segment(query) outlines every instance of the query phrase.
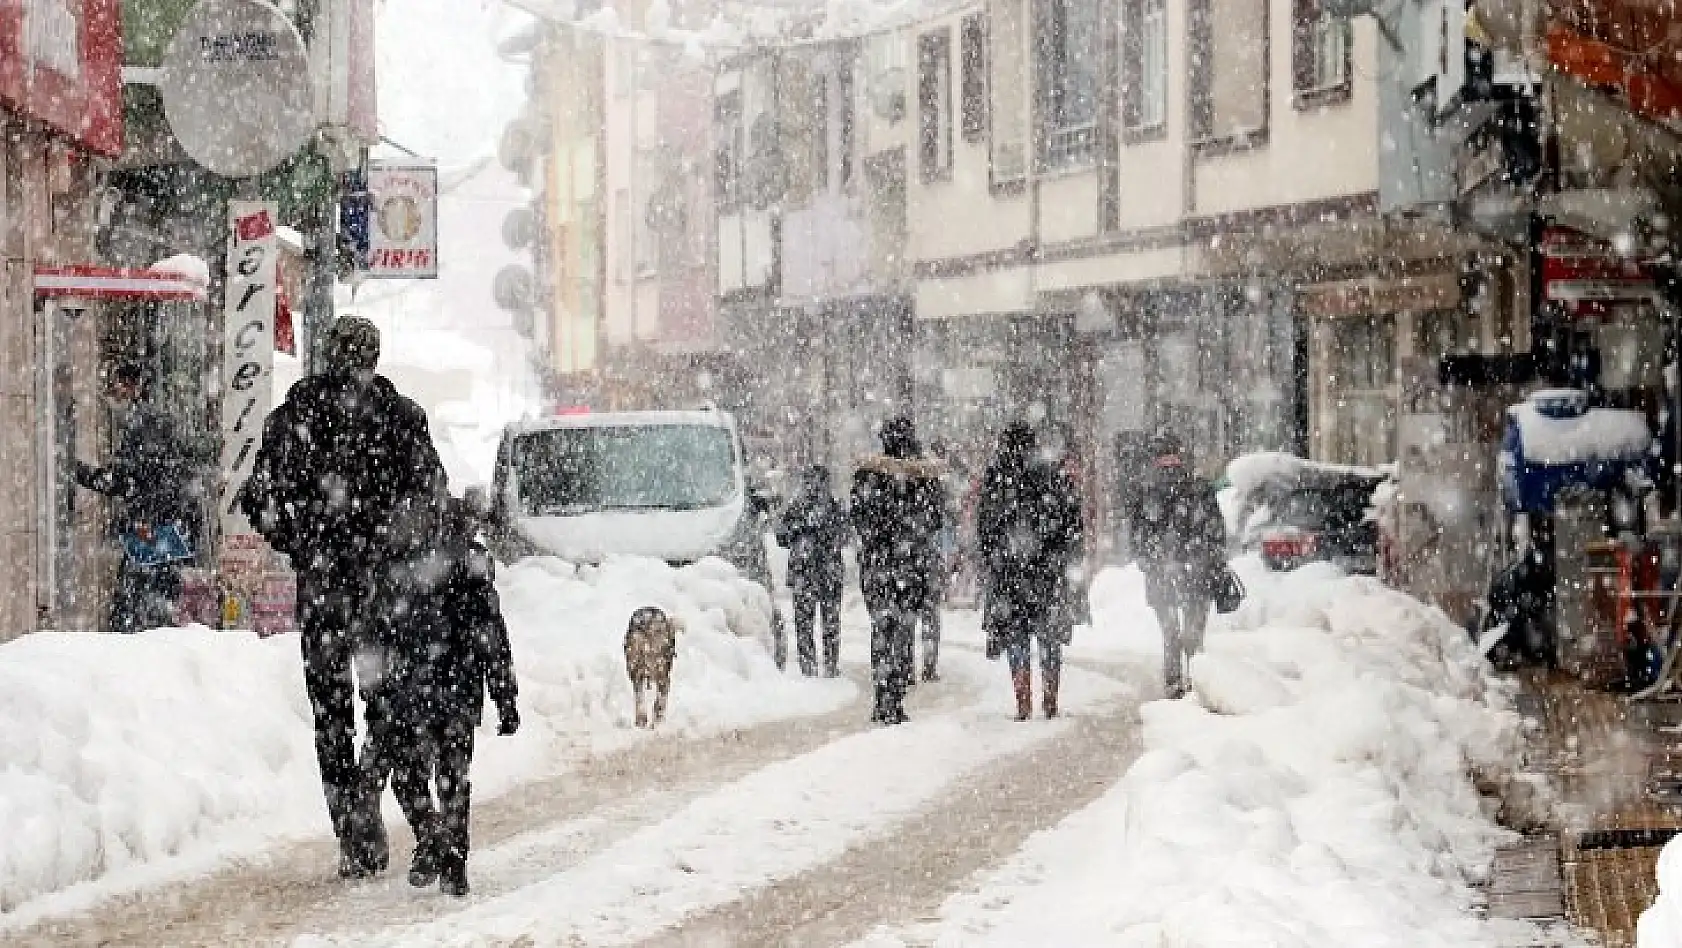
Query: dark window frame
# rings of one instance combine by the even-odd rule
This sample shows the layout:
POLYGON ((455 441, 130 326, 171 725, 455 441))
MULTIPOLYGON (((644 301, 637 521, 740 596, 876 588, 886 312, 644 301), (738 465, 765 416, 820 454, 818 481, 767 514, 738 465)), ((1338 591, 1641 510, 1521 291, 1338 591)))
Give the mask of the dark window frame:
POLYGON ((716 138, 714 152, 714 188, 720 213, 733 213, 743 204, 743 176, 746 157, 744 102, 742 91, 739 87, 715 97, 714 112, 714 123, 716 138))
POLYGON ((1198 157, 1214 157, 1264 147, 1269 141, 1272 112, 1271 54, 1272 50, 1271 17, 1265 6, 1262 18, 1260 95, 1263 108, 1259 127, 1224 135, 1214 132, 1213 89, 1214 68, 1212 47, 1214 0, 1187 0, 1186 61, 1189 68, 1187 98, 1187 136, 1193 151, 1198 157))
POLYGON ((952 56, 951 31, 947 27, 919 34, 918 40, 918 146, 920 176, 925 183, 950 180, 953 173, 952 56))
POLYGON ((843 48, 837 65, 836 92, 838 98, 837 139, 837 172, 839 189, 844 193, 849 192, 854 184, 855 174, 855 155, 856 89, 855 68, 857 53, 856 47, 850 45, 843 48))
POLYGON ((975 13, 962 18, 960 30, 961 89, 961 128, 964 141, 974 144, 986 141, 989 125, 989 93, 987 84, 989 67, 989 23, 986 13, 975 13))
POLYGON ((1172 37, 1167 35, 1169 29, 1168 22, 1169 0, 1123 0, 1122 9, 1121 74, 1122 96, 1122 138, 1125 143, 1134 144, 1164 140, 1167 136, 1173 100, 1169 94, 1170 80, 1168 51, 1172 48, 1172 37), (1144 69, 1143 22, 1146 5, 1157 5, 1163 14, 1164 55, 1161 67, 1162 97, 1162 117, 1151 123, 1144 120, 1144 69))
POLYGON ((1341 79, 1335 83, 1323 84, 1317 74, 1318 56, 1316 25, 1321 17, 1323 0, 1292 0, 1292 54, 1293 106, 1299 110, 1309 110, 1346 103, 1352 99, 1353 61, 1353 22, 1348 16, 1336 18, 1343 34, 1341 79))
POLYGON ((1102 26, 1105 22, 1103 0, 1042 0, 1029 4, 1034 39, 1031 71, 1033 79, 1031 101, 1034 117, 1031 126, 1036 132, 1032 158, 1034 171, 1040 175, 1084 171, 1095 167, 1099 157, 1102 102, 1106 84, 1102 26), (1076 5, 1088 6, 1091 52, 1097 61, 1090 68, 1092 88, 1088 91, 1092 116, 1087 122, 1067 122, 1064 101, 1071 93, 1066 59, 1069 10, 1076 5))

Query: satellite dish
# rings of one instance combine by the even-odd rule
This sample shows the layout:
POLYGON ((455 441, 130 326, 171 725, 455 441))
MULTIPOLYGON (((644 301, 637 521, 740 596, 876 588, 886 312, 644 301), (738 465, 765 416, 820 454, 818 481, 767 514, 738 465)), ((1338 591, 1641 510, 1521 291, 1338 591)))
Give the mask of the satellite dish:
POLYGON ((211 172, 227 177, 249 177, 268 171, 295 153, 315 129, 314 93, 307 48, 293 23, 267 0, 203 0, 190 12, 165 51, 159 85, 169 126, 188 155, 211 172))
POLYGON ((516 119, 507 126, 499 142, 498 155, 500 163, 507 171, 522 175, 541 149, 539 134, 525 119, 516 119))
POLYGON ((493 298, 499 307, 516 314, 527 312, 535 305, 536 295, 535 279, 530 269, 518 264, 511 264, 499 270, 493 278, 492 289, 493 298))
POLYGON ((502 238, 506 246, 512 250, 520 250, 532 245, 535 236, 536 228, 535 215, 529 207, 516 207, 505 216, 502 226, 502 238))

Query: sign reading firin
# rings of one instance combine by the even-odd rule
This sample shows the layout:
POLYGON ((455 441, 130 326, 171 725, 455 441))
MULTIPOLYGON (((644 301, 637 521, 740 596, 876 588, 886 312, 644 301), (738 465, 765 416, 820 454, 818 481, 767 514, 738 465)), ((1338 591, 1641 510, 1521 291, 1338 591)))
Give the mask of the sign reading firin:
POLYGON ((222 427, 223 441, 221 468, 225 476, 220 501, 220 520, 224 538, 254 534, 254 530, 237 507, 239 493, 251 475, 264 424, 272 399, 274 336, 277 291, 276 228, 279 208, 271 202, 231 202, 231 233, 227 265, 224 334, 222 427))
POLYGON ((368 186, 371 198, 367 278, 436 278, 438 273, 437 201, 438 197, 437 169, 431 162, 374 160, 369 163, 368 186))

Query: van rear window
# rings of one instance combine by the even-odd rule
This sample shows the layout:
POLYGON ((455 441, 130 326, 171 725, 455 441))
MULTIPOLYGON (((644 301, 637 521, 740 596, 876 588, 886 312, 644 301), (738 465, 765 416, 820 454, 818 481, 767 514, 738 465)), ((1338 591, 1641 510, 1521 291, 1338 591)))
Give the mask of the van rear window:
POLYGON ((728 429, 695 425, 646 425, 632 426, 562 428, 524 434, 515 441, 512 458, 520 502, 527 516, 556 516, 611 509, 686 510, 727 504, 737 490, 735 451, 728 429))

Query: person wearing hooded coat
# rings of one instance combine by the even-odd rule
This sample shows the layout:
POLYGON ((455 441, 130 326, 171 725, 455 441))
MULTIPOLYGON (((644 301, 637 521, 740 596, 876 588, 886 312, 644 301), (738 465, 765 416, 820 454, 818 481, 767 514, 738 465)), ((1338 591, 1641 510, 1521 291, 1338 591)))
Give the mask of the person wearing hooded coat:
POLYGON ((498 735, 513 735, 520 726, 512 655, 495 585, 493 560, 477 538, 480 522, 467 501, 444 497, 415 499, 404 507, 420 513, 412 519, 400 515, 393 542, 394 561, 382 578, 374 628, 382 667, 369 709, 369 733, 361 763, 369 792, 377 801, 388 778, 416 840, 408 881, 418 888, 438 881, 444 893, 459 897, 469 893, 466 869, 469 848, 470 776, 476 729, 481 722, 487 692, 499 715, 498 735))
POLYGON ((401 499, 437 495, 446 481, 423 410, 375 372, 381 347, 377 327, 363 318, 338 319, 325 339, 324 372, 300 380, 266 421, 253 472, 237 502, 249 521, 276 551, 288 557, 298 577, 298 615, 306 689, 312 705, 317 758, 328 812, 340 847, 340 875, 362 878, 384 870, 390 856, 376 798, 369 794, 357 766, 353 690, 356 678, 370 679, 366 668, 353 677, 353 655, 370 644, 369 614, 383 574, 391 562, 390 537, 401 499))
POLYGON ((881 431, 882 453, 862 458, 853 477, 850 498, 852 523, 858 536, 861 589, 872 620, 872 663, 874 687, 873 723, 892 724, 905 723, 904 696, 912 674, 914 633, 918 617, 927 611, 934 584, 928 572, 938 559, 937 543, 945 504, 941 464, 922 457, 912 420, 902 415, 885 423, 881 431))
MULTIPOLYGON (((109 390, 112 400, 126 407, 117 444, 108 465, 98 468, 77 461, 74 468, 75 481, 82 487, 114 499, 110 530, 120 544, 127 536, 149 543, 162 527, 172 527, 186 544, 197 542, 200 490, 196 465, 176 423, 148 397, 143 370, 138 365, 124 364, 115 369, 109 390)), ((172 624, 182 585, 180 562, 136 563, 126 552, 120 564, 109 612, 109 631, 127 633, 172 624)))
POLYGON ((1065 579, 1083 535, 1078 495, 1067 475, 1038 458, 1035 434, 1027 424, 1012 423, 1001 434, 997 454, 983 474, 978 512, 977 541, 983 569, 984 623, 990 656, 1002 652, 1008 660, 1019 721, 1032 717, 1031 648, 1036 640, 1039 645, 1043 687, 1043 712, 1048 718, 1057 716, 1062 652, 1070 627, 1061 620, 1069 587, 1065 579))
POLYGON ((1171 698, 1184 696, 1189 658, 1200 651, 1209 610, 1225 568, 1226 531, 1213 485, 1190 470, 1179 438, 1163 432, 1150 441, 1151 466, 1139 491, 1125 511, 1133 540, 1133 550, 1145 576, 1147 599, 1156 614, 1163 634, 1165 690, 1171 698))
POLYGON ((840 612, 844 579, 842 552, 848 529, 847 512, 831 492, 829 469, 817 463, 802 473, 799 490, 786 506, 775 528, 776 542, 789 551, 787 576, 794 607, 794 622, 798 659, 803 675, 817 675, 817 657, 813 634, 814 621, 821 611, 824 677, 836 677, 839 673, 840 612))

